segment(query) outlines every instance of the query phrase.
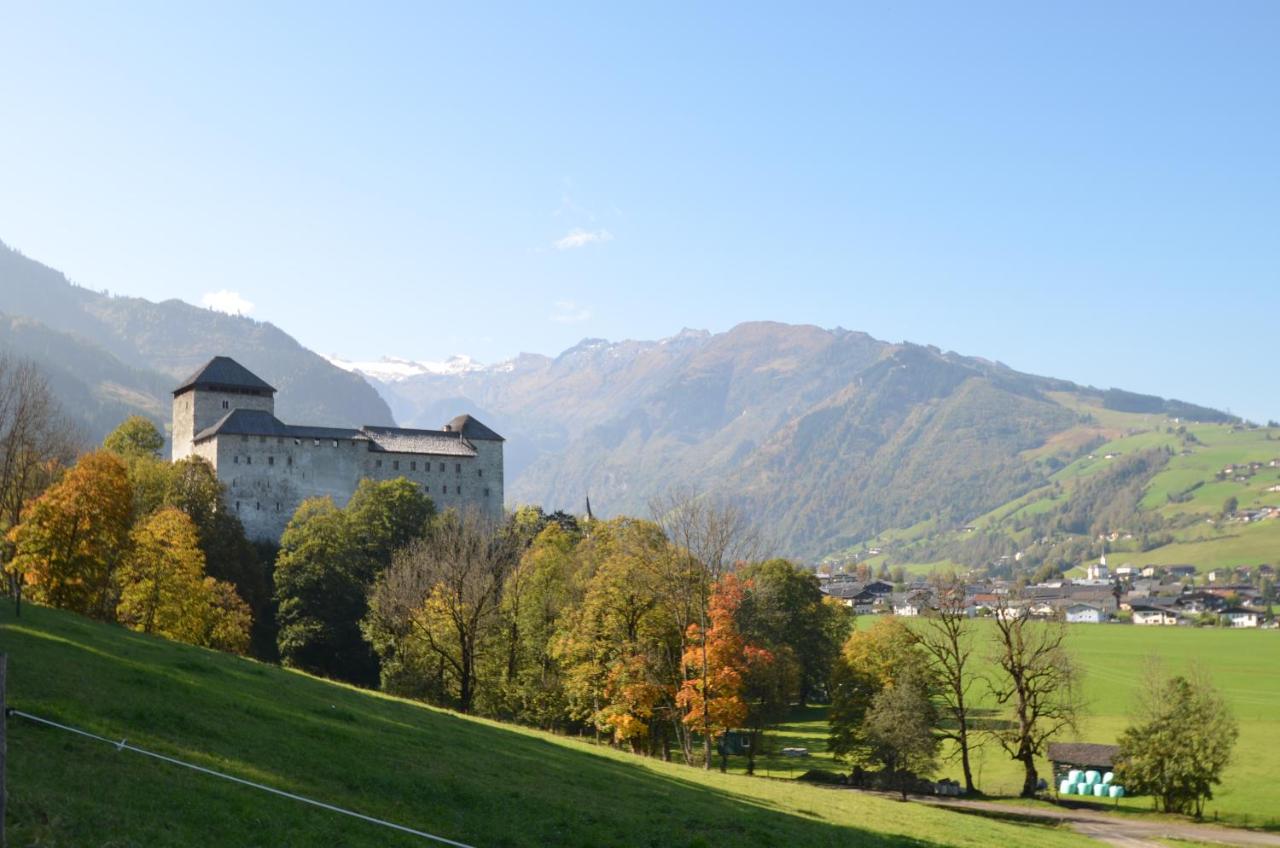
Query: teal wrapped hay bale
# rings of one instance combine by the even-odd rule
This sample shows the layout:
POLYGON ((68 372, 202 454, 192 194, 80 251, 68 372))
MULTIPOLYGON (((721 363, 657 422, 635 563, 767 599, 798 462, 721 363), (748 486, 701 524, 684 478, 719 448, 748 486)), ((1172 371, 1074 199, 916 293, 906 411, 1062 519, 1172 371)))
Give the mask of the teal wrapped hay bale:
POLYGON ((1069 795, 1073 793, 1075 787, 1075 783, 1069 779, 1064 779, 1060 782, 1059 795, 1069 795))
POLYGON ((1101 776, 1099 772, 1094 770, 1090 770, 1085 773, 1085 782, 1090 785, 1097 784, 1101 776))
POLYGON ((1114 798, 1123 798, 1125 795, 1125 790, 1123 786, 1115 784, 1109 785, 1109 797, 1114 798))
POLYGON ((1077 794, 1081 796, 1090 796, 1092 793, 1092 789, 1091 785, 1082 780, 1082 781, 1077 784, 1077 794))
POLYGON ((1114 773, 1109 771, 1104 773, 1102 777, 1102 784, 1111 784, 1114 779, 1114 773))
POLYGON ((1073 784, 1077 783, 1081 780, 1082 773, 1080 769, 1072 769, 1069 770, 1067 779, 1073 784))
POLYGON ((1094 797, 1107 797, 1107 792, 1110 787, 1101 783, 1099 783, 1092 786, 1094 797))

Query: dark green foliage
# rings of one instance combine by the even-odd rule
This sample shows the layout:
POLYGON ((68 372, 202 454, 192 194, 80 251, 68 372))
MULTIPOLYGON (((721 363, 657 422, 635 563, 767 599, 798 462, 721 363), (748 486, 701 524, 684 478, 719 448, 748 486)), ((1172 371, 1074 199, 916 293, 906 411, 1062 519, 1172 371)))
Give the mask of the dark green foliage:
POLYGON ((1203 676, 1176 676, 1162 681, 1153 677, 1138 707, 1133 723, 1121 735, 1117 781, 1133 792, 1151 795, 1158 808, 1164 811, 1202 816, 1205 801, 1213 799, 1213 786, 1220 783, 1222 772, 1229 763, 1238 735, 1238 725, 1220 694, 1203 676))
POLYGON ((816 575, 784 559, 774 559, 749 566, 741 574, 747 588, 737 616, 740 631, 749 642, 776 651, 784 648, 789 651, 799 668, 798 688, 793 697, 803 706, 815 692, 823 691, 830 675, 830 670, 852 625, 845 606, 825 603, 816 575))
POLYGON ((926 776, 936 768, 939 741, 933 732, 940 718, 931 698, 930 682, 909 668, 892 686, 881 689, 873 698, 865 719, 867 736, 875 754, 889 772, 899 776, 898 787, 904 799, 915 776, 926 776))
POLYGON ((164 445, 164 437, 156 426, 150 420, 138 415, 132 415, 123 422, 104 439, 103 448, 124 457, 158 457, 164 445))

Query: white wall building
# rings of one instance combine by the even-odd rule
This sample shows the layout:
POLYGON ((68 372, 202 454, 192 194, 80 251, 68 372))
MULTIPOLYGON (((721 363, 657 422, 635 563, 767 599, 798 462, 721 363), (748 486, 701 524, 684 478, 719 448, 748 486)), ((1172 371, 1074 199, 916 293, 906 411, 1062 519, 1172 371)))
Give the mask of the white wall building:
POLYGON ((216 356, 174 390, 172 418, 172 456, 175 461, 193 455, 207 459, 227 489, 228 507, 237 513, 249 538, 277 542, 298 505, 306 498, 329 497, 343 507, 362 479, 385 480, 404 477, 418 485, 440 510, 476 508, 498 518, 503 512, 503 438, 469 415, 458 416, 438 431, 372 426, 340 428, 285 424, 274 416, 274 388, 230 358, 216 356))

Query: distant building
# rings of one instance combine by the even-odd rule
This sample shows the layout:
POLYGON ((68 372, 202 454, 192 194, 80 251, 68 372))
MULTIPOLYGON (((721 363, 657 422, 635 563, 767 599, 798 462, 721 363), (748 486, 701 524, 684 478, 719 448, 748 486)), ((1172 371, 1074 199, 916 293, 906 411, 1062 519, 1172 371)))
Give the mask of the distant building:
POLYGON ((1222 619, 1233 628, 1257 628, 1259 624, 1259 615, 1257 611, 1241 607, 1230 607, 1221 612, 1222 619))
POLYGON ((459 415, 439 430, 421 430, 376 426, 341 428, 285 424, 274 416, 274 388, 229 357, 219 356, 209 361, 174 390, 172 409, 172 456, 175 461, 192 455, 207 459, 227 489, 228 507, 237 513, 250 539, 277 542, 298 505, 306 498, 327 497, 344 506, 362 479, 384 480, 404 477, 419 486, 439 508, 477 508, 496 517, 503 511, 503 438, 469 415, 459 415))
POLYGON ((1089 565, 1086 570, 1086 578, 1091 581, 1105 581, 1111 579, 1110 571, 1106 561, 1105 553, 1103 553, 1100 558, 1098 563, 1089 565))
POLYGON ((1135 604, 1131 606, 1134 625, 1151 626, 1172 626, 1178 624, 1178 615, 1172 610, 1162 607, 1135 604))
POLYGON ((1101 623, 1104 619, 1105 615, 1099 607, 1090 604, 1078 603, 1072 605, 1065 610, 1065 618, 1068 623, 1087 623, 1094 624, 1101 623))

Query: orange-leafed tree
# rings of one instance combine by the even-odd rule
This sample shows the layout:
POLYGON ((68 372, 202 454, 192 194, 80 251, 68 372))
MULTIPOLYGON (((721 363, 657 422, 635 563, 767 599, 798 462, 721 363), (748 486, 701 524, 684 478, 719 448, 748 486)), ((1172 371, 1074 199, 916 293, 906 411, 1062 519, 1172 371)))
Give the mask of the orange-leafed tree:
MULTIPOLYGON (((689 626, 684 664, 695 675, 685 680, 677 696, 677 703, 684 712, 683 720, 690 729, 709 738, 720 735, 747 722, 750 709, 745 695, 747 680, 758 673, 758 669, 773 662, 770 651, 748 644, 737 628, 735 614, 743 599, 743 586, 734 574, 726 574, 714 585, 708 606, 709 627, 704 631, 696 623, 689 626), (701 674, 705 648, 706 675, 701 674)), ((721 770, 727 768, 726 748, 722 747, 721 770)))
POLYGON ((108 620, 114 618, 116 603, 115 574, 128 549, 133 513, 133 496, 125 464, 105 450, 84 455, 65 475, 25 509, 21 523, 10 532, 16 552, 12 563, 32 590, 35 601, 108 620))

